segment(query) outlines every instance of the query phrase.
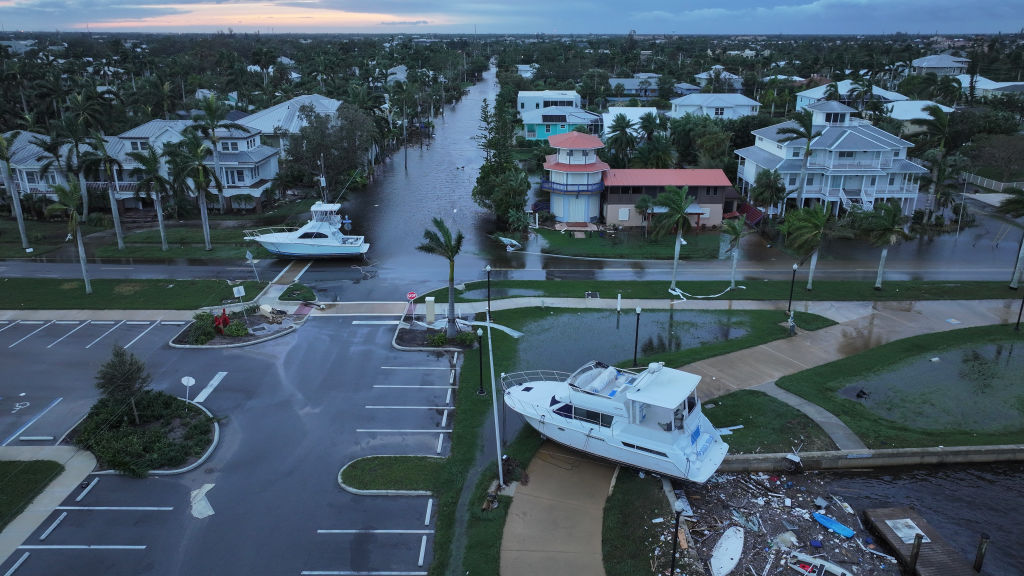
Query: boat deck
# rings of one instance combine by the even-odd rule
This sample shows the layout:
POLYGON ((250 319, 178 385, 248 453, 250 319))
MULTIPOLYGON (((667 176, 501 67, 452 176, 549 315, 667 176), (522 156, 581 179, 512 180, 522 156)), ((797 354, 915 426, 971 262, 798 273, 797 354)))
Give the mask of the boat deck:
POLYGON ((908 507, 866 509, 863 514, 870 529, 880 537, 895 553, 906 573, 918 576, 964 576, 975 573, 972 566, 949 544, 940 536, 937 530, 915 511, 908 507), (920 531, 925 537, 921 545, 916 567, 911 570, 910 563, 913 546, 913 533, 920 531))

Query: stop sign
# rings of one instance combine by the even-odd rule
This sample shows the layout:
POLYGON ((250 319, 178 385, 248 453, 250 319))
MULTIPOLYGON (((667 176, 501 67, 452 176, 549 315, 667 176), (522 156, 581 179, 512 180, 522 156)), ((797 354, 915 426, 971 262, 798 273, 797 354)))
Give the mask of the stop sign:
POLYGON ((407 293, 407 299, 410 301, 415 300, 417 296, 417 292, 411 291, 407 293))

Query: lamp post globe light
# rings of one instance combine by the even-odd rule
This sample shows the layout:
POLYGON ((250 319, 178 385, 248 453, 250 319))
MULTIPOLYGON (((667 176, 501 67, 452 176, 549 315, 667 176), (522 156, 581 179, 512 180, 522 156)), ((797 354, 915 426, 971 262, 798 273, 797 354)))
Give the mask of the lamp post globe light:
POLYGON ((640 317, 642 310, 641 306, 637 306, 635 310, 636 312, 636 326, 634 347, 634 351, 633 366, 636 367, 637 365, 638 340, 640 317))
POLYGON ((792 267, 792 271, 791 286, 789 296, 789 301, 787 307, 787 312, 788 314, 792 312, 792 304, 795 282, 795 278, 797 270, 799 265, 795 262, 792 267))
POLYGON ((672 535, 673 545, 672 558, 671 563, 670 576, 675 576, 676 559, 678 540, 680 517, 684 509, 684 505, 682 500, 677 499, 674 504, 673 507, 675 514, 675 528, 672 535))
POLYGON ((482 345, 482 338, 483 332, 482 328, 478 328, 476 332, 478 339, 479 374, 479 381, 477 395, 481 396, 485 395, 485 391, 483 387, 483 368, 482 345))

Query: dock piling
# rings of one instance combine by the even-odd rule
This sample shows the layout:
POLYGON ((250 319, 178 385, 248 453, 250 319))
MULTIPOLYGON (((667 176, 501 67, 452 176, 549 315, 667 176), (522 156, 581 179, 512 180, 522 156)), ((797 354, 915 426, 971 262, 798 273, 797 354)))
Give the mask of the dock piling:
POLYGON ((975 558, 973 568, 976 573, 980 573, 986 552, 990 537, 987 533, 981 533, 980 539, 975 558))

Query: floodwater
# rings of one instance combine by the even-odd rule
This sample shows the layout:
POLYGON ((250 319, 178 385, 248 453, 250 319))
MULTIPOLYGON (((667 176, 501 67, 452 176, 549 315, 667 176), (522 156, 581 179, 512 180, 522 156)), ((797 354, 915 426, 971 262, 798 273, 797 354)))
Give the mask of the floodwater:
POLYGON ((905 360, 898 365, 886 367, 884 372, 846 386, 840 391, 840 395, 862 403, 871 411, 882 417, 899 421, 919 429, 940 429, 955 428, 969 431, 994 432, 1018 430, 1024 427, 1024 420, 1019 409, 1024 401, 1024 391, 1020 386, 1020 375, 1024 370, 1024 344, 1010 341, 1003 343, 946 350, 939 353, 926 354, 905 360))
POLYGON ((991 538, 981 574, 989 576, 1018 576, 1024 573, 1024 551, 1020 521, 1024 514, 1024 464, 965 465, 923 468, 918 470, 898 469, 851 474, 834 474, 828 489, 831 493, 842 497, 858 512, 868 508, 898 506, 913 506, 968 562, 973 563, 981 534, 986 532, 991 538))

